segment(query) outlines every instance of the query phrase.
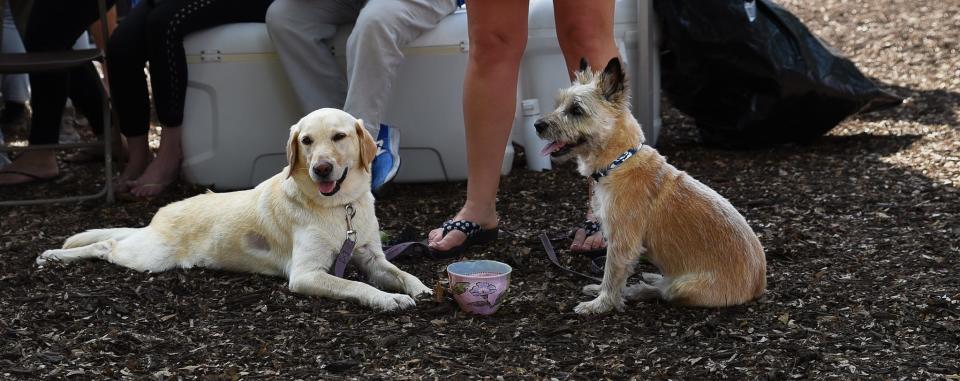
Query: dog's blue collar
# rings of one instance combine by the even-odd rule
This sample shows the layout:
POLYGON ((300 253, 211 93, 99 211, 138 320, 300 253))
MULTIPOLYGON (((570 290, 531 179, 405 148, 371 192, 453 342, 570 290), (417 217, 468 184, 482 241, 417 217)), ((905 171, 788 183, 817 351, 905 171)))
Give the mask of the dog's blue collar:
POLYGON ((591 176, 595 182, 599 182, 600 178, 607 176, 613 170, 620 166, 637 152, 640 149, 636 147, 635 148, 631 148, 623 153, 610 164, 607 168, 594 172, 591 176))

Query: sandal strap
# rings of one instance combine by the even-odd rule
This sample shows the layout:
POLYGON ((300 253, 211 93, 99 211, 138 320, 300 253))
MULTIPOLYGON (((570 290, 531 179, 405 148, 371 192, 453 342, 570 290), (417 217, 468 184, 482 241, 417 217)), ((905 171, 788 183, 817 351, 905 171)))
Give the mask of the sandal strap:
POLYGON ((462 232, 469 238, 479 233, 483 229, 480 225, 471 221, 465 220, 449 220, 444 222, 442 226, 443 230, 443 236, 446 236, 450 231, 457 230, 462 232))
POLYGON ((600 223, 596 221, 589 220, 585 220, 581 225, 581 226, 585 231, 587 237, 588 237, 600 231, 601 227, 600 223))

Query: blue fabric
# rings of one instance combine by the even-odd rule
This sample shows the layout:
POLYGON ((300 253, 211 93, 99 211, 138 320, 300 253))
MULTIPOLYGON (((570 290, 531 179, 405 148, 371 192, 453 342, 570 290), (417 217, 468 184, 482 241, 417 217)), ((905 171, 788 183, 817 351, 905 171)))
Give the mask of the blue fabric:
POLYGON ((395 177, 399 167, 400 159, 398 151, 399 147, 399 139, 395 136, 391 136, 398 132, 386 125, 381 124, 379 132, 376 140, 378 151, 374 159, 372 166, 372 188, 375 192, 395 177))

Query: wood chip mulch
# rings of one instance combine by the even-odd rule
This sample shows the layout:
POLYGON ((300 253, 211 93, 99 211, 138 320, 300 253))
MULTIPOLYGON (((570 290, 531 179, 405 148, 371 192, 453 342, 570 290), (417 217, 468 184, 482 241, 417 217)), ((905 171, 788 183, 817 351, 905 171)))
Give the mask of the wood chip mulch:
MULTIPOLYGON (((790 145, 751 151, 723 151, 700 145, 692 121, 665 106, 663 137, 658 148, 670 161, 730 199, 760 236, 767 253, 769 290, 761 299, 743 306, 720 309, 681 308, 663 303, 630 303, 624 313, 583 319, 572 312, 585 282, 550 267, 535 236, 542 230, 559 237, 584 217, 587 184, 568 164, 548 173, 528 173, 520 156, 512 174, 504 179, 499 205, 503 235, 495 245, 469 251, 465 257, 504 260, 515 267, 511 294, 498 314, 485 318, 466 316, 449 304, 422 300, 414 311, 378 314, 354 304, 292 294, 280 278, 197 269, 145 274, 96 261, 37 269, 33 259, 44 250, 60 246, 67 236, 92 227, 144 226, 158 207, 204 190, 182 184, 156 201, 105 206, 97 203, 0 209, 0 379, 124 378, 137 379, 371 379, 523 378, 588 379, 960 379, 960 101, 960 1, 828 0, 813 2, 791 0, 784 3, 818 35, 907 102, 896 109, 850 118, 811 146, 790 145)), ((418 238, 456 212, 465 190, 465 183, 396 186, 378 202, 378 217, 393 237, 418 238)), ((64 165, 66 176, 49 185, 0 188, 0 199, 92 189, 102 180, 94 165, 64 165)), ((413 257, 399 260, 399 265, 430 284, 444 278, 445 262, 413 257)), ((586 271, 587 260, 560 251, 568 265, 586 271)))

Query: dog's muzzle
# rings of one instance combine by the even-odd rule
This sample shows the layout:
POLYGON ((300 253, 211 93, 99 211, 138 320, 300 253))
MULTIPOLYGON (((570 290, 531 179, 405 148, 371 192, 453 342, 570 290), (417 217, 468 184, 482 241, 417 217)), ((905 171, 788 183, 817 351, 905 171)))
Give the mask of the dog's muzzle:
POLYGON ((320 193, 324 196, 332 196, 336 194, 340 189, 342 184, 347 177, 349 171, 349 167, 345 167, 341 176, 338 180, 334 181, 322 181, 317 183, 318 189, 320 193))
POLYGON ((536 121, 534 125, 537 135, 542 139, 549 141, 551 142, 543 148, 540 153, 544 156, 550 155, 552 157, 561 157, 569 154, 572 149, 586 142, 586 138, 581 137, 574 142, 566 142, 555 140, 550 136, 544 136, 547 135, 554 135, 547 132, 550 125, 550 123, 541 118, 536 121))
POLYGON ((535 121, 534 126, 536 133, 539 134, 543 133, 544 130, 548 127, 548 123, 543 120, 544 119, 539 119, 535 121))
POLYGON ((551 142, 547 145, 541 150, 541 154, 545 156, 549 155, 552 157, 560 157, 569 154, 572 149, 585 143, 586 139, 582 138, 572 143, 568 143, 557 141, 551 142))

